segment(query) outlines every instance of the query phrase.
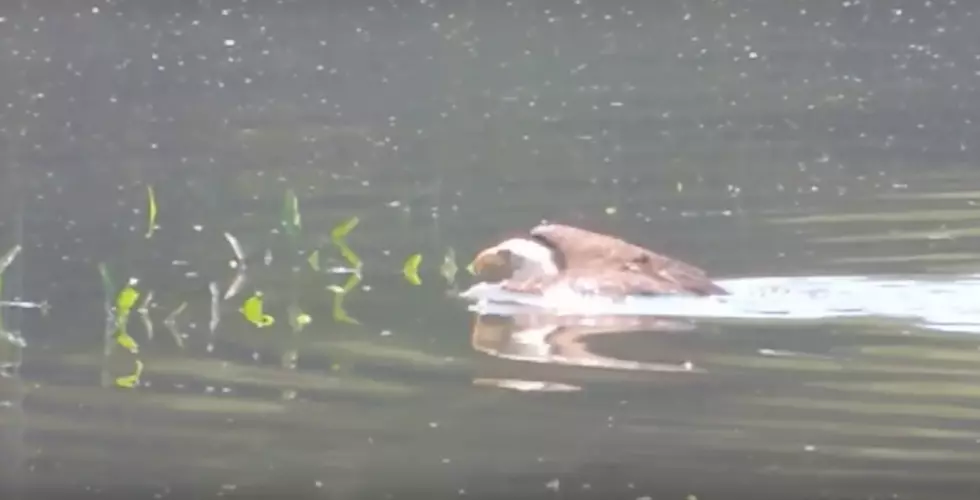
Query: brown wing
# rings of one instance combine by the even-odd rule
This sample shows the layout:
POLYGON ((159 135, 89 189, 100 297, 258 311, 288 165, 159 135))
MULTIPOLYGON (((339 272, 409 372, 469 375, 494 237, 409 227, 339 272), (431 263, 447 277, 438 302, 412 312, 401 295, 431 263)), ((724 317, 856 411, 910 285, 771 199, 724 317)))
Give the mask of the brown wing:
POLYGON ((614 269, 571 268, 558 275, 538 275, 522 280, 508 280, 502 283, 502 288, 511 292, 534 294, 542 294, 549 288, 555 286, 565 286, 578 293, 585 295, 596 295, 612 297, 624 297, 634 295, 686 295, 693 292, 690 288, 672 281, 634 271, 614 269))
MULTIPOLYGON (((672 288, 704 295, 727 293, 723 289, 713 283, 703 270, 684 262, 664 256, 618 238, 570 226, 558 224, 543 224, 531 229, 531 236, 556 249, 563 259, 564 269, 612 269, 644 275, 653 280, 662 281, 661 288, 672 288)), ((631 277, 638 283, 639 277, 631 277)))

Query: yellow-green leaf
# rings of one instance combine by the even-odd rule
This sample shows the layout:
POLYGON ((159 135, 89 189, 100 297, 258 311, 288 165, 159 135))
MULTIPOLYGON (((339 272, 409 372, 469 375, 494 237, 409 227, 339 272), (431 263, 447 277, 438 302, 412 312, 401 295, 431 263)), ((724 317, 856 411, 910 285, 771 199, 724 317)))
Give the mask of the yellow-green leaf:
POLYGON ((139 298, 141 294, 133 287, 138 282, 135 278, 131 278, 127 286, 120 291, 116 298, 117 313, 120 315, 127 315, 139 298))
POLYGON ((272 325, 275 320, 272 316, 264 313, 263 294, 258 291, 247 299, 240 310, 248 321, 261 328, 272 325))
POLYGON ((148 208, 148 224, 147 231, 145 235, 147 239, 151 238, 154 232, 156 227, 157 207, 154 190, 152 185, 147 184, 148 208))
POLYGON ((115 382, 118 387, 127 388, 135 388, 139 384, 141 375, 143 370, 143 363, 137 359, 136 362, 136 368, 133 374, 116 378, 115 382))
POLYGON ((117 333, 116 338, 116 342, 125 349, 134 354, 137 354, 139 351, 139 347, 137 343, 124 329, 120 329, 117 333))
POLYGON ((332 313, 333 318, 335 321, 352 324, 361 324, 358 320, 350 316, 343 307, 344 298, 344 294, 336 294, 334 298, 332 313))
POLYGON ((331 239, 335 242, 344 238, 359 224, 359 217, 354 216, 333 228, 331 232, 331 239))
POLYGON ((407 258, 403 266, 403 274, 408 281, 414 285, 420 285, 421 281, 418 274, 419 267, 422 261, 422 254, 416 253, 407 258))
POLYGON ((333 243, 338 247, 341 254, 354 270, 360 270, 363 264, 359 257, 344 241, 340 240, 333 243))

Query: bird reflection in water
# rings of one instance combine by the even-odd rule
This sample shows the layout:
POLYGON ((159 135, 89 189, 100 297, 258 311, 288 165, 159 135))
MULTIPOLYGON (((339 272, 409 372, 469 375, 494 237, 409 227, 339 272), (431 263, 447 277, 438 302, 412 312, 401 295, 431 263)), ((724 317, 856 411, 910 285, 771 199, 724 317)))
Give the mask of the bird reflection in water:
MULTIPOLYGON (((637 372, 682 373, 704 373, 686 354, 658 348, 659 355, 674 358, 669 361, 655 362, 622 359, 594 351, 590 343, 598 337, 617 334, 627 335, 633 332, 655 333, 684 331, 693 329, 692 323, 649 316, 599 315, 578 316, 556 315, 538 311, 528 311, 507 315, 475 314, 471 338, 472 347, 477 351, 503 360, 570 367, 637 372)), ((515 379, 501 379, 481 378, 474 382, 480 385, 490 385, 522 391, 578 391, 578 386, 562 383, 515 379)), ((646 335, 654 342, 655 336, 646 335)))

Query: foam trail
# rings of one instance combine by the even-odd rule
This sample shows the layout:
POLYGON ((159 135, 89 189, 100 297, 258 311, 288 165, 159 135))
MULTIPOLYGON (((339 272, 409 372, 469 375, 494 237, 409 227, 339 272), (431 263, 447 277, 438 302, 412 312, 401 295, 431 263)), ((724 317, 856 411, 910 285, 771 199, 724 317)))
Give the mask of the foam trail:
POLYGON ((761 277, 718 280, 719 285, 729 290, 730 295, 713 297, 630 297, 620 301, 599 297, 582 296, 567 290, 555 290, 543 296, 531 296, 504 291, 498 285, 481 283, 462 293, 463 298, 472 301, 470 310, 483 314, 511 315, 532 309, 543 309, 552 314, 599 315, 644 315, 695 318, 810 320, 855 317, 885 317, 907 319, 929 328, 963 332, 980 332, 980 275, 969 275, 950 278, 838 276, 793 277, 761 277))

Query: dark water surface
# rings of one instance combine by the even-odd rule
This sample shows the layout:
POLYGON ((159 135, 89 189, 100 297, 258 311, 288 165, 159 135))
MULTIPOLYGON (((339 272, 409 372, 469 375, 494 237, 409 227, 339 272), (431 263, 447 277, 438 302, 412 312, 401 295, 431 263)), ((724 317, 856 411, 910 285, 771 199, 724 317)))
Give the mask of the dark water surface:
POLYGON ((313 498, 978 498, 980 487, 980 339, 975 334, 932 331, 888 318, 788 322, 608 318, 589 328, 530 318, 474 318, 451 291, 471 284, 463 271, 451 287, 438 270, 449 246, 463 268, 476 250, 547 217, 614 233, 701 265, 718 277, 917 274, 944 276, 978 269, 980 70, 979 9, 969 2, 785 1, 558 2, 72 1, 48 0, 0 5, 0 250, 23 247, 3 275, 3 299, 49 303, 51 310, 4 306, 0 423, 3 498, 37 498, 41 492, 156 498, 254 497, 264 493, 313 498), (108 337, 100 261, 119 288, 132 276, 148 305, 152 337, 135 309, 128 326, 140 349, 134 355, 108 337), (335 310, 333 290, 349 278, 327 270, 345 262, 330 241, 330 229, 354 215, 361 221, 346 239, 363 262, 363 279, 342 298, 347 322, 335 310), (245 288, 225 303, 215 332, 209 331, 212 281, 224 292, 234 275, 226 231, 237 237, 249 253, 245 288), (283 199, 290 188, 298 196, 303 230, 295 241, 283 233, 283 199), (237 310, 259 289, 275 324, 258 329, 237 310), (147 239, 147 185, 156 193, 158 230, 147 239), (420 286, 402 277, 402 262, 421 252, 420 286), (295 333, 288 318, 301 309, 313 322, 295 333), (306 262, 314 249, 320 250, 320 273, 306 262), (170 329, 163 320, 184 302, 170 329))

